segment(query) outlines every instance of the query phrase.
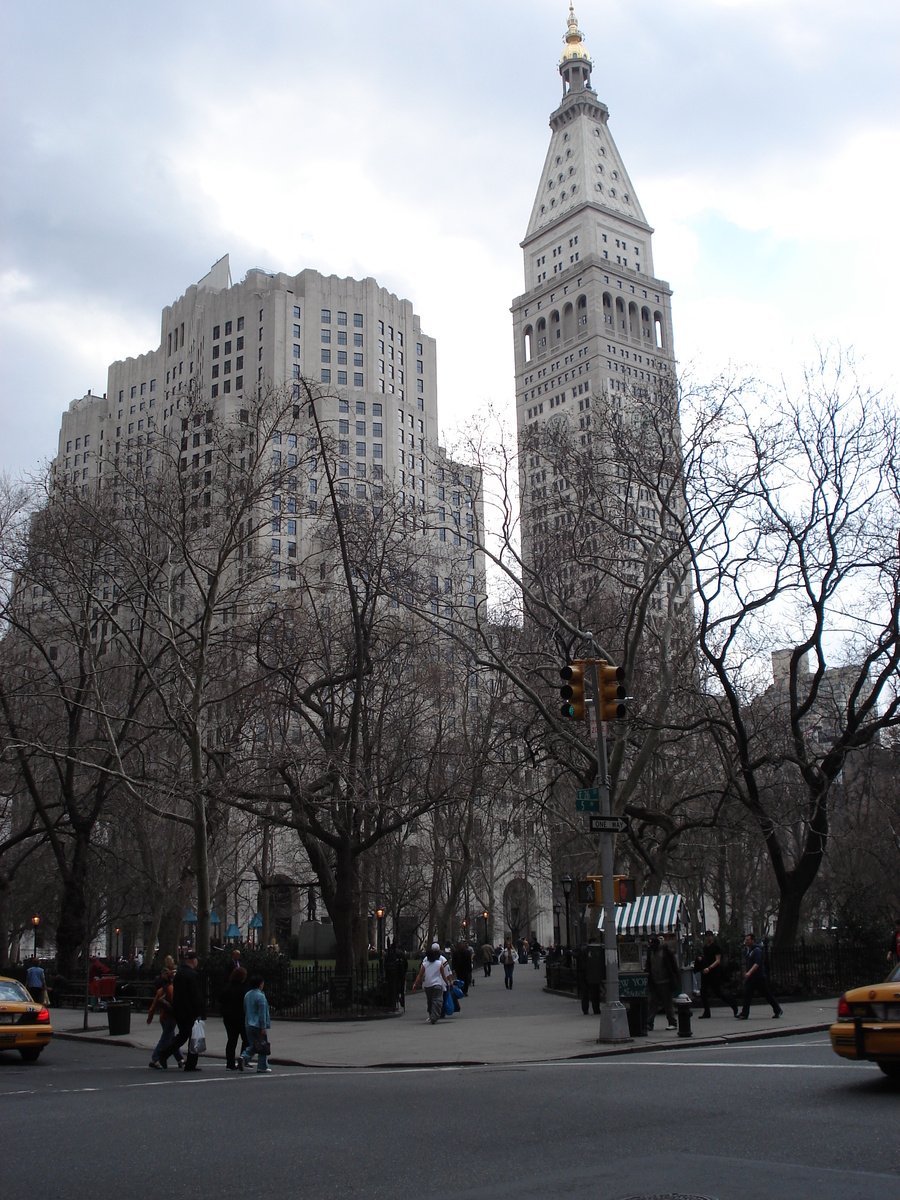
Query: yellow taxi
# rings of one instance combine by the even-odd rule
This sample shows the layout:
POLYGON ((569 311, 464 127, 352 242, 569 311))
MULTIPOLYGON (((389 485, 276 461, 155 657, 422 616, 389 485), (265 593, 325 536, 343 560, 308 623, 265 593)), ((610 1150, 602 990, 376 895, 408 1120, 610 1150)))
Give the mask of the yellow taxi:
POLYGON ((892 971, 885 983, 861 987, 847 992, 840 998, 836 1023, 830 1027, 831 1044, 835 1052, 845 1058, 858 1061, 874 1061, 889 1078, 900 1080, 900 965, 892 971))
POLYGON ((48 1009, 40 1002, 33 999, 23 984, 11 978, 0 977, 0 1050, 17 1050, 25 1062, 35 1062, 52 1037, 53 1032, 48 1009))

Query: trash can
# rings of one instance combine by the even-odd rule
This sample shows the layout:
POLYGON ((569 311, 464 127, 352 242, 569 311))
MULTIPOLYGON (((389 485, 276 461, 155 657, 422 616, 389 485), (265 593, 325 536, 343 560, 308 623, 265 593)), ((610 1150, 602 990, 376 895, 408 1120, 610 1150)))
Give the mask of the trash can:
POLYGON ((108 1005, 106 1010, 108 1018, 109 1033, 112 1037, 130 1034, 131 1002, 113 1002, 108 1005))
POLYGON ((632 1037, 642 1037, 647 1036, 647 1017, 649 1006, 648 998, 632 997, 625 1000, 627 1014, 629 1033, 632 1037))

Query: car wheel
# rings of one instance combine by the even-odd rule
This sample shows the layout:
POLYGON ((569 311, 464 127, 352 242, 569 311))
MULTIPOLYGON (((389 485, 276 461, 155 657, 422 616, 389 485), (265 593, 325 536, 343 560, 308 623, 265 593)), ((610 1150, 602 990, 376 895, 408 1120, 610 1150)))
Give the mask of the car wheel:
POLYGON ((43 1047, 30 1047, 26 1048, 21 1048, 19 1052, 24 1062, 30 1063, 37 1061, 42 1051, 43 1047))
POLYGON ((877 1065, 882 1072, 890 1079, 895 1080, 900 1080, 900 1063, 896 1062, 889 1062, 879 1061, 877 1065))

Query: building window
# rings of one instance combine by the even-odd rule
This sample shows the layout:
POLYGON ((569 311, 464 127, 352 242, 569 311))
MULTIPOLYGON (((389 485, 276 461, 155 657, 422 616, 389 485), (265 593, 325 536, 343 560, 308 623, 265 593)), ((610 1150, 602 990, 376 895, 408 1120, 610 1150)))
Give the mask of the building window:
POLYGON ((340 369, 337 373, 337 382, 339 386, 346 386, 348 381, 347 370, 341 371, 340 369))
POLYGON ((331 324, 331 311, 327 309, 321 309, 321 324, 331 324))
POLYGON ((330 344, 331 340, 331 331, 328 329, 321 329, 321 342, 324 344, 330 344))
POLYGON ((340 326, 347 326, 347 313, 339 311, 337 315, 337 324, 340 326))
POLYGON ((354 313, 354 320, 353 318, 354 327, 359 328, 363 328, 363 314, 359 313, 354 313))
POLYGON ((357 457, 365 457, 366 453, 366 443, 357 441, 356 446, 356 453, 357 457))
POLYGON ((320 380, 323 383, 331 384, 331 371, 323 368, 321 371, 320 380))

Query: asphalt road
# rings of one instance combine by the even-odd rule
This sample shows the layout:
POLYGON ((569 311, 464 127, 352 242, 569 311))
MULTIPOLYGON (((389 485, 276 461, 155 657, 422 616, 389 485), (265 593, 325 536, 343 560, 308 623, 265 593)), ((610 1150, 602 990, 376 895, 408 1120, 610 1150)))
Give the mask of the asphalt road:
POLYGON ((415 1197, 498 1198, 574 1197, 601 1200, 670 1195, 736 1200, 900 1200, 900 1090, 871 1065, 844 1064, 833 1055, 824 1034, 771 1041, 596 1060, 519 1067, 319 1071, 284 1067, 267 1076, 227 1074, 221 1061, 206 1060, 201 1075, 151 1074, 140 1051, 56 1041, 34 1067, 0 1053, 0 1112, 4 1148, 0 1168, 3 1196, 38 1195, 44 1200, 192 1197, 415 1197))

